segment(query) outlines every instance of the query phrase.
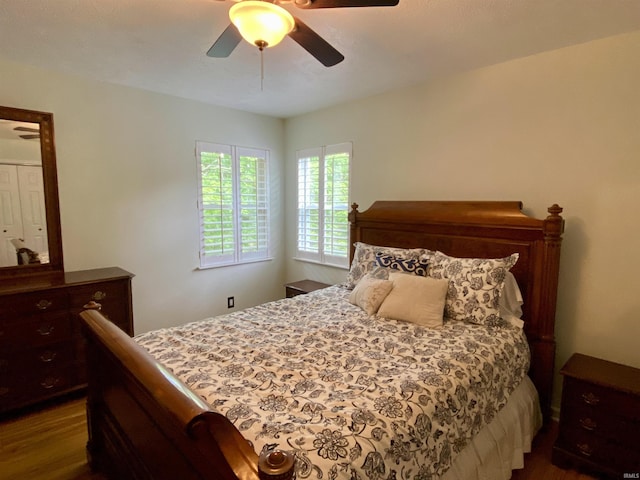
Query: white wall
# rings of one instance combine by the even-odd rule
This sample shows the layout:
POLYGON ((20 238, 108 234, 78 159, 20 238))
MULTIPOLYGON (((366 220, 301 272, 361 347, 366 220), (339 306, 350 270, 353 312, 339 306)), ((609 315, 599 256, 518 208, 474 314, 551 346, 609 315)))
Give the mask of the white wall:
MULTIPOLYGON (((547 207, 556 202, 565 209, 566 228, 562 253, 556 332, 558 344, 557 363, 559 367, 576 351, 640 367, 640 302, 638 274, 640 270, 640 223, 637 219, 640 197, 640 33, 632 33, 521 59, 286 120, 287 156, 287 251, 295 251, 295 149, 351 140, 354 144, 351 199, 365 209, 376 199, 523 200, 526 213, 544 218, 547 207)), ((308 277, 342 282, 346 273, 287 260, 287 280, 308 277)))
POLYGON ((65 270, 69 271, 110 266, 119 266, 134 273, 133 291, 136 332, 197 320, 227 311, 226 297, 234 295, 237 309, 283 296, 283 180, 283 120, 216 107, 178 98, 97 82, 0 60, 1 82, 0 105, 52 112, 54 116, 65 270), (198 271, 198 231, 195 146, 195 140, 200 140, 266 148, 271 151, 272 234, 275 247, 273 261, 198 271))
POLYGON ((138 332, 226 312, 226 296, 236 295, 237 309, 282 296, 282 281, 309 278, 331 282, 343 281, 347 271, 295 262, 295 149, 354 141, 352 199, 365 208, 377 199, 522 199, 528 213, 542 218, 553 202, 565 207, 566 230, 563 248, 557 317, 558 366, 577 351, 640 367, 640 323, 636 318, 640 305, 635 274, 640 268, 640 226, 636 220, 640 194, 640 88, 640 33, 632 33, 513 61, 294 118, 283 123, 279 120, 88 80, 1 61, 2 81, 0 104, 53 112, 56 132, 64 253, 67 270, 117 265, 134 272, 134 307, 138 332), (197 272, 197 231, 194 144, 196 139, 270 148, 272 156, 273 229, 276 261, 197 272), (282 161, 286 138, 286 168, 282 161))
POLYGON ((34 165, 41 164, 40 143, 36 140, 10 139, 4 139, 0 138, 0 163, 15 164, 32 164, 34 165))

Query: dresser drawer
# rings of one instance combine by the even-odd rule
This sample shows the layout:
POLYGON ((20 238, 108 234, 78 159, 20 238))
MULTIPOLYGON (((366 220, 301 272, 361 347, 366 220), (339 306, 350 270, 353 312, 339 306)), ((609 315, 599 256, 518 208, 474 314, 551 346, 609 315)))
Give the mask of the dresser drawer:
POLYGON ((18 321, 6 322, 0 326, 0 348, 3 350, 23 350, 67 340, 72 337, 69 315, 67 311, 55 312, 28 317, 18 321))
POLYGON ((22 375, 9 375, 3 376, 0 380, 0 410, 5 410, 16 405, 32 403, 35 400, 40 400, 56 394, 59 392, 66 390, 76 385, 75 370, 68 365, 61 364, 56 366, 52 366, 30 371, 25 370, 22 375))
POLYGON ((21 316, 37 314, 68 309, 69 303, 67 293, 63 290, 50 290, 46 291, 0 297, 0 311, 7 312, 4 319, 9 319, 21 316))
POLYGON ((78 308, 82 309, 84 305, 91 301, 97 302, 104 306, 122 303, 126 287, 123 282, 103 282, 81 287, 76 287, 70 290, 70 299, 72 308, 78 308))
POLYGON ((62 342, 28 350, 12 352, 4 351, 0 351, 0 374, 4 376, 23 378, 26 372, 36 371, 54 366, 67 366, 75 360, 73 344, 70 342, 62 342))
POLYGON ((132 329, 130 324, 128 286, 127 282, 119 281, 91 284, 93 285, 73 288, 70 292, 70 297, 71 307, 76 314, 83 310, 88 303, 92 301, 100 304, 102 313, 111 321, 130 334, 132 334, 132 329))

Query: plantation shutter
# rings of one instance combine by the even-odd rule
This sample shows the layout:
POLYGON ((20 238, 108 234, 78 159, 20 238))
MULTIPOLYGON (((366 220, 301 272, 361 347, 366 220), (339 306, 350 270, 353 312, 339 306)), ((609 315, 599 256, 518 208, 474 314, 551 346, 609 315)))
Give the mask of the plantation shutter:
POLYGON ((324 168, 324 262, 329 264, 346 265, 349 251, 348 241, 349 237, 348 211, 349 205, 349 160, 351 156, 351 143, 329 146, 325 147, 324 168))
POLYGON ((239 180, 239 204, 238 208, 240 221, 239 233, 240 237, 240 246, 239 253, 240 261, 246 261, 267 258, 269 253, 268 248, 268 208, 267 175, 267 160, 264 150, 242 148, 238 148, 239 180))
POLYGON ((322 220, 320 213, 321 203, 320 194, 321 190, 320 179, 320 160, 322 153, 322 148, 315 148, 298 151, 298 257, 321 262, 321 242, 322 220))
POLYGON ((297 258, 328 264, 343 266, 348 266, 349 240, 348 220, 349 180, 350 161, 352 153, 350 143, 301 150, 297 152, 298 168, 298 219, 297 242, 297 258))
POLYGON ((203 267, 215 265, 233 263, 235 256, 235 229, 233 212, 234 208, 233 189, 233 163, 231 146, 204 143, 198 142, 197 147, 198 162, 200 179, 199 186, 200 236, 200 263, 203 267))
POLYGON ((198 203, 200 224, 200 267, 220 266, 269 258, 269 223, 268 166, 267 151, 201 142, 197 142, 196 149, 199 179, 198 203))

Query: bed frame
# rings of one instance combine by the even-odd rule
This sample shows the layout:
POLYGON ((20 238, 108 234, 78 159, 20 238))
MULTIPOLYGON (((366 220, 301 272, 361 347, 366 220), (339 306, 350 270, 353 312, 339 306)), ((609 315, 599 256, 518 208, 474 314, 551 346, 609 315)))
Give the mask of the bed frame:
MULTIPOLYGON (((164 479, 259 480, 258 455, 227 418, 212 411, 208 405, 159 364, 130 338, 95 310, 86 310, 81 315, 87 346, 88 379, 87 413, 89 432, 87 451, 91 466, 114 479, 164 479)), ((352 243, 359 241, 372 244, 410 248, 424 247, 454 256, 491 258, 504 257, 517 251, 521 256, 512 270, 524 296, 523 319, 532 354, 530 376, 538 389, 545 419, 549 416, 555 352, 554 328, 561 239, 564 225, 559 205, 550 206, 546 219, 536 219, 523 215, 521 202, 468 202, 379 201, 361 213, 355 203, 349 215, 352 243)))

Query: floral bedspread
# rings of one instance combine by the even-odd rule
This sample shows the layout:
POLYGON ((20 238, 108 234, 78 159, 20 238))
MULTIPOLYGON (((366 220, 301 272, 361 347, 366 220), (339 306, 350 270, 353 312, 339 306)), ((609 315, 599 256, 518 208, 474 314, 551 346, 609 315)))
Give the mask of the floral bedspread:
POLYGON ((264 448, 278 448, 295 452, 297 479, 429 479, 445 473, 454 457, 484 425, 488 424, 526 374, 529 364, 529 349, 522 331, 507 324, 483 326, 447 321, 442 328, 430 329, 398 321, 366 315, 360 308, 347 302, 349 291, 337 286, 190 324, 142 334, 135 339, 217 411, 227 416, 259 452, 264 448))

